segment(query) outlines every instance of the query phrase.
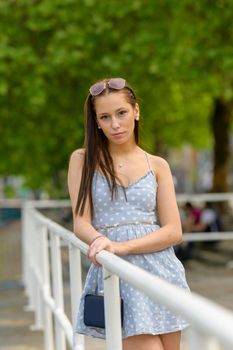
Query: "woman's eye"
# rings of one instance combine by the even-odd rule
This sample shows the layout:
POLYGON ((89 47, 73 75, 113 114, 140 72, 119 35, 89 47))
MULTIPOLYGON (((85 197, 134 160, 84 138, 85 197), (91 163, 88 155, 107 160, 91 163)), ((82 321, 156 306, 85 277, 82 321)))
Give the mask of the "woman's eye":
POLYGON ((106 115, 104 115, 99 118, 102 120, 104 120, 108 118, 108 116, 106 115))
POLYGON ((128 112, 125 110, 123 110, 119 112, 119 115, 122 116, 126 114, 128 112))

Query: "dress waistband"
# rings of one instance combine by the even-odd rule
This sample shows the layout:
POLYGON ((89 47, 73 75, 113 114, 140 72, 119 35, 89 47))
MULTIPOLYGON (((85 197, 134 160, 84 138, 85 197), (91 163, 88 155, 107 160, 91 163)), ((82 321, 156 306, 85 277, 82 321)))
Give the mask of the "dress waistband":
POLYGON ((134 221, 136 222, 120 223, 116 223, 112 225, 97 226, 95 228, 98 230, 103 229, 107 229, 119 227, 123 226, 134 225, 145 224, 152 225, 156 224, 156 221, 134 221))

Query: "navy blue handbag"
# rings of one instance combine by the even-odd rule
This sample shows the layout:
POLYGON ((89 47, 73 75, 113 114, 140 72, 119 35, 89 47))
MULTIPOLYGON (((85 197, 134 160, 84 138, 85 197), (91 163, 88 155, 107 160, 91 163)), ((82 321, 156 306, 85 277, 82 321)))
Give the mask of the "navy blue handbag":
MULTIPOLYGON (((104 306, 104 297, 101 295, 95 295, 87 294, 84 299, 84 324, 87 326, 92 327, 105 328, 104 306)), ((123 301, 121 298, 121 323, 123 326, 123 301)))

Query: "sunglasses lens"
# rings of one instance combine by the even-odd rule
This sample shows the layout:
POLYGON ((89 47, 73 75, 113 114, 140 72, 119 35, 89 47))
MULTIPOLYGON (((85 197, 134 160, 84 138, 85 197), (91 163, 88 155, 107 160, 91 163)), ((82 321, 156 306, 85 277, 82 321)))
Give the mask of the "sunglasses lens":
MULTIPOLYGON (((120 89, 124 88, 126 83, 125 79, 121 78, 111 78, 107 83, 107 84, 110 88, 119 90, 120 89)), ((106 87, 106 82, 104 81, 102 81, 95 84, 90 87, 89 91, 92 96, 96 96, 102 93, 103 91, 106 87)))
POLYGON ((91 86, 89 90, 92 96, 96 96, 100 94, 105 88, 105 83, 103 82, 99 82, 91 86))
POLYGON ((121 89, 125 87, 125 79, 121 78, 112 78, 114 79, 110 79, 108 83, 109 87, 115 89, 121 89))

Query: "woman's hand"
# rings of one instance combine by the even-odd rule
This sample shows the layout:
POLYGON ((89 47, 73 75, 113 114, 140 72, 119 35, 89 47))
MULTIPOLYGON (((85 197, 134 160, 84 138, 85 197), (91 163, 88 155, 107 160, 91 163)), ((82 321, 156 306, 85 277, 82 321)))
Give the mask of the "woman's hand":
POLYGON ((113 245, 113 242, 103 235, 104 236, 98 236, 91 244, 88 251, 87 256, 90 261, 96 266, 100 267, 101 265, 97 262, 96 258, 96 254, 103 250, 106 250, 112 253, 115 253, 113 245))

